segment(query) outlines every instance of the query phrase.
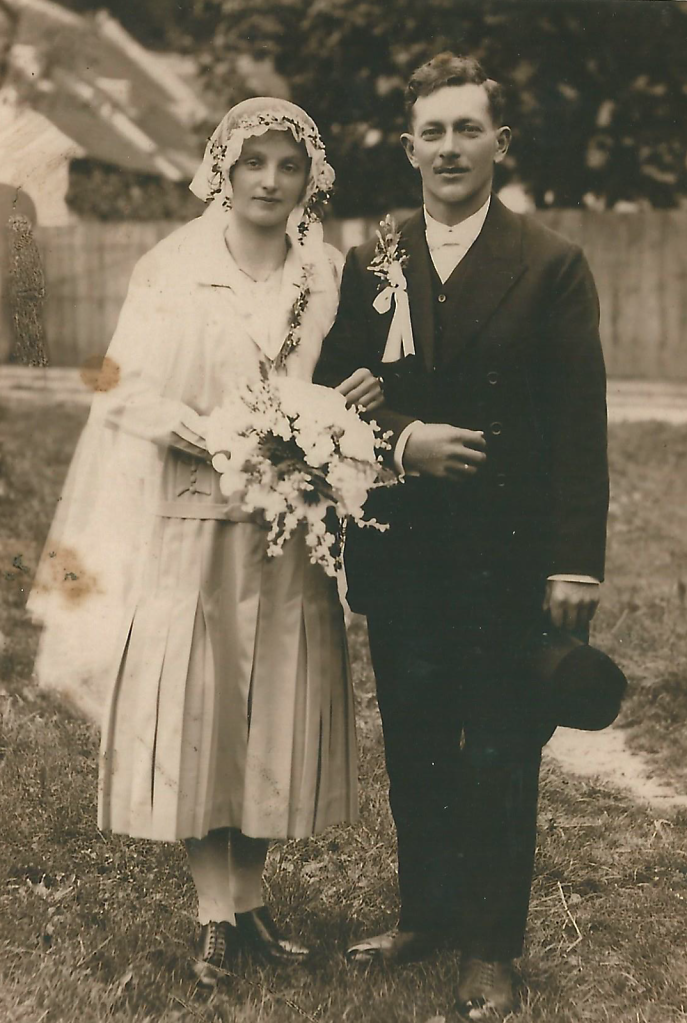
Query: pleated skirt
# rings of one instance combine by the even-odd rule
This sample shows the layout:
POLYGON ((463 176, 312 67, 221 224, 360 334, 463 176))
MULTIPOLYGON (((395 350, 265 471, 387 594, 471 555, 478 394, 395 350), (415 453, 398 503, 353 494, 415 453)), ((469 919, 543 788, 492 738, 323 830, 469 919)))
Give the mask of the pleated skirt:
POLYGON ((161 841, 204 836, 212 829, 229 826, 255 838, 307 837, 335 823, 355 821, 357 813, 355 726, 344 620, 335 582, 310 562, 303 533, 295 533, 277 558, 266 556, 266 531, 253 523, 160 517, 153 539, 139 599, 122 628, 118 666, 103 723, 99 778, 99 827, 117 832, 161 841))

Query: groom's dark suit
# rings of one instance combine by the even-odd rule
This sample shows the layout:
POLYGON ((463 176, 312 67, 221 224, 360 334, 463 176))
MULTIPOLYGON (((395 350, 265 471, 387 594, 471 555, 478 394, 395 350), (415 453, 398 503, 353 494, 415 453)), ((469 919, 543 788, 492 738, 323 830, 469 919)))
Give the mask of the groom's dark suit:
POLYGON ((475 476, 458 483, 423 475, 373 493, 368 508, 390 530, 350 529, 345 548, 351 608, 366 614, 385 737, 391 803, 398 834, 402 927, 407 930, 458 929, 467 951, 492 960, 520 955, 531 881, 541 737, 536 725, 536 698, 520 659, 523 646, 542 623, 541 605, 547 577, 558 573, 603 577, 608 485, 606 455, 605 375, 598 331, 598 302, 591 274, 579 248, 531 219, 511 213, 493 196, 481 234, 443 285, 429 257, 422 211, 409 218, 401 233, 416 355, 389 366, 381 364, 391 316, 372 309, 381 282, 368 268, 374 253, 374 240, 350 251, 345 268, 339 314, 324 347, 315 379, 334 386, 360 365, 385 376, 385 405, 374 416, 395 440, 413 419, 484 431, 488 457, 475 476))

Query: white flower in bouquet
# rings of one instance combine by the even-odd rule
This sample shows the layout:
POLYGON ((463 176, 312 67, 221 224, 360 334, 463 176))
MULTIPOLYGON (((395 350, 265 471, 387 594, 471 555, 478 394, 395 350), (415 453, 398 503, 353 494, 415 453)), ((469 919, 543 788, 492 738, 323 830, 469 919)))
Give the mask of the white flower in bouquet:
POLYGON ((375 465, 364 466, 354 465, 344 462, 338 462, 330 467, 327 478, 338 499, 338 504, 345 510, 345 514, 359 521, 362 517, 364 504, 377 476, 377 469, 375 465))
POLYGON ((374 463, 376 459, 375 448, 375 435, 373 429, 366 423, 356 417, 346 428, 338 441, 341 454, 346 457, 369 463, 374 463))
POLYGON ((298 442, 303 451, 306 462, 313 468, 319 468, 326 465, 331 459, 335 452, 334 441, 331 435, 320 430, 302 428, 297 430, 298 442))
POLYGON ((210 453, 214 454, 224 450, 224 443, 228 437, 232 437, 235 443, 240 438, 249 438, 254 414, 245 402, 243 388, 236 388, 228 397, 226 403, 214 409, 208 419, 206 430, 206 444, 210 453))
POLYGON ((305 414, 313 420, 329 421, 332 426, 344 420, 348 411, 344 396, 339 392, 330 388, 292 377, 279 377, 272 382, 273 389, 278 393, 281 409, 289 417, 305 414))
POLYGON ((227 497, 242 493, 242 506, 267 528, 267 552, 271 557, 281 553, 286 542, 300 526, 304 530, 311 560, 333 576, 341 564, 341 527, 334 524, 350 515, 362 524, 385 528, 363 519, 363 506, 371 488, 381 483, 382 475, 378 450, 386 445, 376 437, 374 428, 360 419, 354 409, 347 408, 344 397, 334 390, 296 379, 270 376, 266 371, 260 383, 241 383, 211 415, 206 440, 213 466, 220 476, 220 488, 227 497))
MULTIPOLYGON (((232 497, 242 490, 244 483, 244 478, 242 473, 238 470, 232 467, 230 461, 227 459, 228 466, 226 470, 220 472, 220 479, 219 484, 221 493, 228 498, 232 497)), ((213 458, 213 467, 218 468, 213 458)), ((214 456, 218 458, 221 456, 214 456)))

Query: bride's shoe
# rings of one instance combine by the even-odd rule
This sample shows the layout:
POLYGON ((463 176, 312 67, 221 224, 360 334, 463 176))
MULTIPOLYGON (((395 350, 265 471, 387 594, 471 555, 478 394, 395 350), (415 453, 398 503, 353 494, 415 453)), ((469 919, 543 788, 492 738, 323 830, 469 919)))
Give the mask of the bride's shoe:
POLYGON ((236 931, 243 948, 271 962, 285 965, 304 963, 309 959, 311 952, 308 948, 280 934, 266 906, 262 906, 249 911, 236 914, 236 931))
POLYGON ((236 928, 226 921, 211 921, 203 926, 201 934, 199 953, 193 965, 193 970, 196 975, 199 986, 208 989, 214 989, 217 985, 218 981, 227 965, 232 953, 236 951, 237 943, 236 928))

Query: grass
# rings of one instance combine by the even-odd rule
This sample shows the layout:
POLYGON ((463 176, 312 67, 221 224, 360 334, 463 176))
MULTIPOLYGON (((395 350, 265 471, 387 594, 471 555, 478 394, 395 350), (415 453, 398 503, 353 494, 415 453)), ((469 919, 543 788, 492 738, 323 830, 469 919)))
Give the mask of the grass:
POLYGON ((683 789, 687 781, 687 540, 687 427, 638 423, 615 427, 611 432, 612 493, 609 523, 609 550, 607 576, 601 607, 595 622, 594 641, 615 658, 627 673, 632 685, 621 718, 631 746, 652 755, 655 764, 683 789))
MULTIPOLYGON (((386 798, 386 779, 363 623, 355 618, 351 633, 361 751, 362 822, 357 828, 333 829, 314 841, 275 845, 269 858, 267 892, 279 918, 320 950, 308 971, 284 973, 248 963, 210 1001, 196 991, 188 972, 187 948, 194 931, 194 899, 181 848, 100 834, 94 825, 97 735, 29 681, 37 636, 22 612, 25 593, 83 415, 80 410, 11 406, 3 410, 3 490, 0 494, 0 569, 3 579, 2 712, 5 756, 0 774, 0 1023, 199 1023, 422 1023, 443 1018, 452 1023, 457 970, 456 954, 445 950, 421 964, 394 971, 359 973, 347 968, 341 952, 348 940, 393 922, 396 905, 392 836, 386 798)), ((576 1023, 605 1020, 615 1023, 676 1023, 687 1020, 687 812, 662 821, 618 793, 566 777, 549 762, 543 773, 539 849, 526 955, 520 963, 524 983, 522 1023, 576 1023)), ((658 770, 680 783, 687 763, 687 617, 684 588, 687 572, 687 429, 639 424, 615 428, 612 433, 613 488, 608 581, 595 632, 596 641, 620 660, 634 684, 622 718, 632 744, 651 752, 658 770)))

